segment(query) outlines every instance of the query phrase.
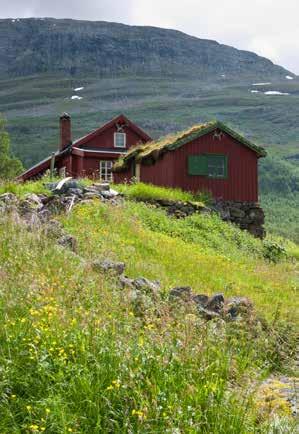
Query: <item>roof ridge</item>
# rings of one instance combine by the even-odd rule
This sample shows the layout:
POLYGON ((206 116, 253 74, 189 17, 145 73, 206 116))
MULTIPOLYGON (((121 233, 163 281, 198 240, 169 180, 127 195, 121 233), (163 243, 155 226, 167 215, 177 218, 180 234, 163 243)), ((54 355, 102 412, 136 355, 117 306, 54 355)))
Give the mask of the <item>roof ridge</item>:
POLYGON ((127 167, 127 163, 134 158, 139 162, 144 159, 151 158, 155 161, 163 154, 168 151, 172 151, 195 139, 200 137, 218 128, 222 130, 231 136, 239 142, 253 151, 257 153, 259 157, 265 157, 266 153, 265 149, 254 144, 239 133, 230 128, 220 121, 216 119, 205 123, 194 125, 189 128, 176 133, 163 136, 155 141, 148 142, 130 149, 126 155, 114 165, 114 170, 123 170, 127 167))

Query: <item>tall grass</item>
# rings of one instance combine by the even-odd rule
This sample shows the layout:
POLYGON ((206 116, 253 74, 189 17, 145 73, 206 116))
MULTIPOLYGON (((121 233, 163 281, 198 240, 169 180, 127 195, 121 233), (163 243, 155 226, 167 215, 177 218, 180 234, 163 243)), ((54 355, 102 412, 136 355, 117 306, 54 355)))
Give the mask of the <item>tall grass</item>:
MULTIPOLYGON (((268 432, 268 419, 261 419, 249 388, 251 382, 284 363, 289 343, 281 344, 281 352, 277 351, 277 336, 286 334, 285 328, 256 329, 253 324, 251 330, 242 323, 230 324, 204 323, 191 307, 171 306, 163 297, 155 303, 155 309, 148 308, 144 317, 135 316, 126 291, 121 291, 113 280, 96 273, 76 256, 56 246, 41 233, 31 234, 7 220, 0 223, 1 250, 0 349, 1 378, 0 389, 1 409, 0 432, 11 433, 31 432, 64 433, 151 433, 155 432, 234 433, 268 432)), ((79 224, 82 207, 73 217, 79 224)), ((83 211, 90 214, 96 205, 83 211)), ((133 244, 129 242, 128 246, 133 254, 133 244)), ((96 230, 92 236, 99 242, 96 230)), ((132 254, 131 266, 136 257, 132 254)))
POLYGON ((47 181, 44 178, 38 181, 29 181, 25 183, 18 183, 14 181, 0 181, 0 194, 7 193, 13 193, 19 197, 23 197, 27 194, 32 193, 49 195, 50 191, 43 185, 47 181))
MULTIPOLYGON (((289 260, 273 265, 263 259, 263 243, 214 216, 194 216, 181 220, 171 219, 162 211, 140 203, 128 202, 121 206, 111 206, 96 200, 89 204, 75 206, 71 215, 59 217, 67 231, 75 235, 78 241, 78 255, 58 246, 41 231, 31 233, 8 217, 0 216, 0 432, 7 433, 165 433, 224 433, 241 434, 270 432, 270 416, 261 411, 255 399, 255 390, 260 380, 274 371, 285 371, 294 353, 294 327, 298 303, 295 298, 298 264, 289 260), (256 311, 252 320, 229 323, 214 321, 207 323, 200 318, 193 306, 169 303, 168 290, 176 285, 191 285, 194 292, 210 294, 221 291, 226 295, 245 295, 254 301, 256 311), (154 301, 145 296, 141 311, 136 311, 131 291, 121 289, 115 278, 96 272, 90 265, 91 260, 105 257, 125 261, 129 277, 143 276, 161 281, 161 295, 154 301), (255 317, 263 317, 262 322, 255 321, 255 317)), ((28 192, 41 192, 42 182, 17 186, 14 192, 21 197, 28 192)), ((286 432, 290 424, 287 418, 282 428, 286 432)), ((10 191, 7 183, 3 191, 10 191)))
POLYGON ((227 295, 248 295, 267 316, 274 314, 279 306, 282 312, 294 319, 297 305, 295 294, 298 283, 295 270, 298 265, 287 261, 275 265, 263 260, 263 244, 246 233, 222 221, 218 217, 194 216, 180 220, 167 217, 163 211, 153 208, 149 208, 142 204, 129 202, 123 207, 108 207, 101 203, 76 208, 71 216, 63 219, 65 227, 77 237, 80 250, 85 257, 91 258, 106 256, 125 261, 130 275, 135 276, 143 275, 148 278, 160 280, 165 290, 177 285, 190 285, 198 292, 204 293, 223 292, 227 295))
POLYGON ((187 202, 187 201, 200 202, 206 203, 210 198, 208 194, 200 192, 194 194, 190 192, 184 191, 178 188, 174 188, 170 189, 169 188, 161 187, 150 184, 141 183, 125 184, 121 184, 115 185, 116 189, 121 192, 127 197, 132 199, 147 200, 156 200, 160 199, 165 200, 169 200, 187 202))

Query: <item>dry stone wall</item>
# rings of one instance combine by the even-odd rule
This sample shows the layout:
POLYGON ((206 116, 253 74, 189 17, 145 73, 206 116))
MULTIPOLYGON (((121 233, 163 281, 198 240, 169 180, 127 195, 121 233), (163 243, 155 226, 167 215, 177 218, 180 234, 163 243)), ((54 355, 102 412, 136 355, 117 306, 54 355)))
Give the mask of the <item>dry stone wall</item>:
POLYGON ((178 218, 183 218, 191 215, 195 213, 205 213, 209 214, 215 212, 222 218, 222 220, 231 222, 239 226, 242 230, 246 230, 254 236, 263 239, 266 234, 264 227, 263 228, 265 218, 264 211, 258 203, 252 202, 217 201, 215 199, 208 207, 194 202, 183 202, 160 199, 145 200, 139 199, 145 202, 164 208, 168 214, 178 218))

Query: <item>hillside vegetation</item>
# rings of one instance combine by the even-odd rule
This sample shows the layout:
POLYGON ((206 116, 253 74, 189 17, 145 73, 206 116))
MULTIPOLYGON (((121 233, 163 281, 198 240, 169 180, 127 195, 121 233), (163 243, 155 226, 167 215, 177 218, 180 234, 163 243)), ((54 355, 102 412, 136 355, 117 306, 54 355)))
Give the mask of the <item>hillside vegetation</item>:
MULTIPOLYGON (((275 409, 255 396, 260 382, 271 373, 290 372, 295 350, 294 340, 298 305, 295 292, 298 287, 298 247, 288 242, 284 242, 287 255, 277 258, 277 263, 268 260, 270 240, 263 242, 213 216, 196 215, 180 220, 170 218, 161 210, 131 201, 113 205, 95 200, 88 203, 75 205, 71 213, 56 216, 66 231, 76 237, 78 245, 76 254, 58 245, 43 227, 31 232, 14 214, 0 214, 0 274, 1 278, 0 307, 0 360, 1 368, 0 396, 1 406, 0 431, 7 433, 31 432, 64 433, 163 433, 246 433, 292 432, 293 423, 288 405, 284 401, 275 400, 275 409), (169 300, 169 289, 179 285, 190 285, 195 293, 247 296, 254 302, 255 313, 238 321, 225 322, 221 320, 204 321, 192 305, 169 300), (132 278, 140 276, 161 282, 161 291, 157 297, 144 296, 140 305, 127 289, 121 289, 115 276, 97 270, 90 264, 102 258, 125 262, 127 275, 132 278)), ((26 184, 21 187, 5 184, 0 191, 13 190, 23 198, 26 193, 26 184)), ((27 191, 39 193, 43 184, 29 183, 27 191)))

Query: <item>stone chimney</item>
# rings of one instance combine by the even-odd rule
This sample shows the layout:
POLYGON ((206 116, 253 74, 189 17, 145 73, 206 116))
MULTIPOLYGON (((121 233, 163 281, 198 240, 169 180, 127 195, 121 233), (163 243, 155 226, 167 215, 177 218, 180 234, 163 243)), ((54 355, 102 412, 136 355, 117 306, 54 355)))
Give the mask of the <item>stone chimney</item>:
POLYGON ((67 146, 71 144, 71 118, 69 114, 65 113, 63 113, 60 117, 60 142, 59 149, 60 151, 67 147, 67 146))

